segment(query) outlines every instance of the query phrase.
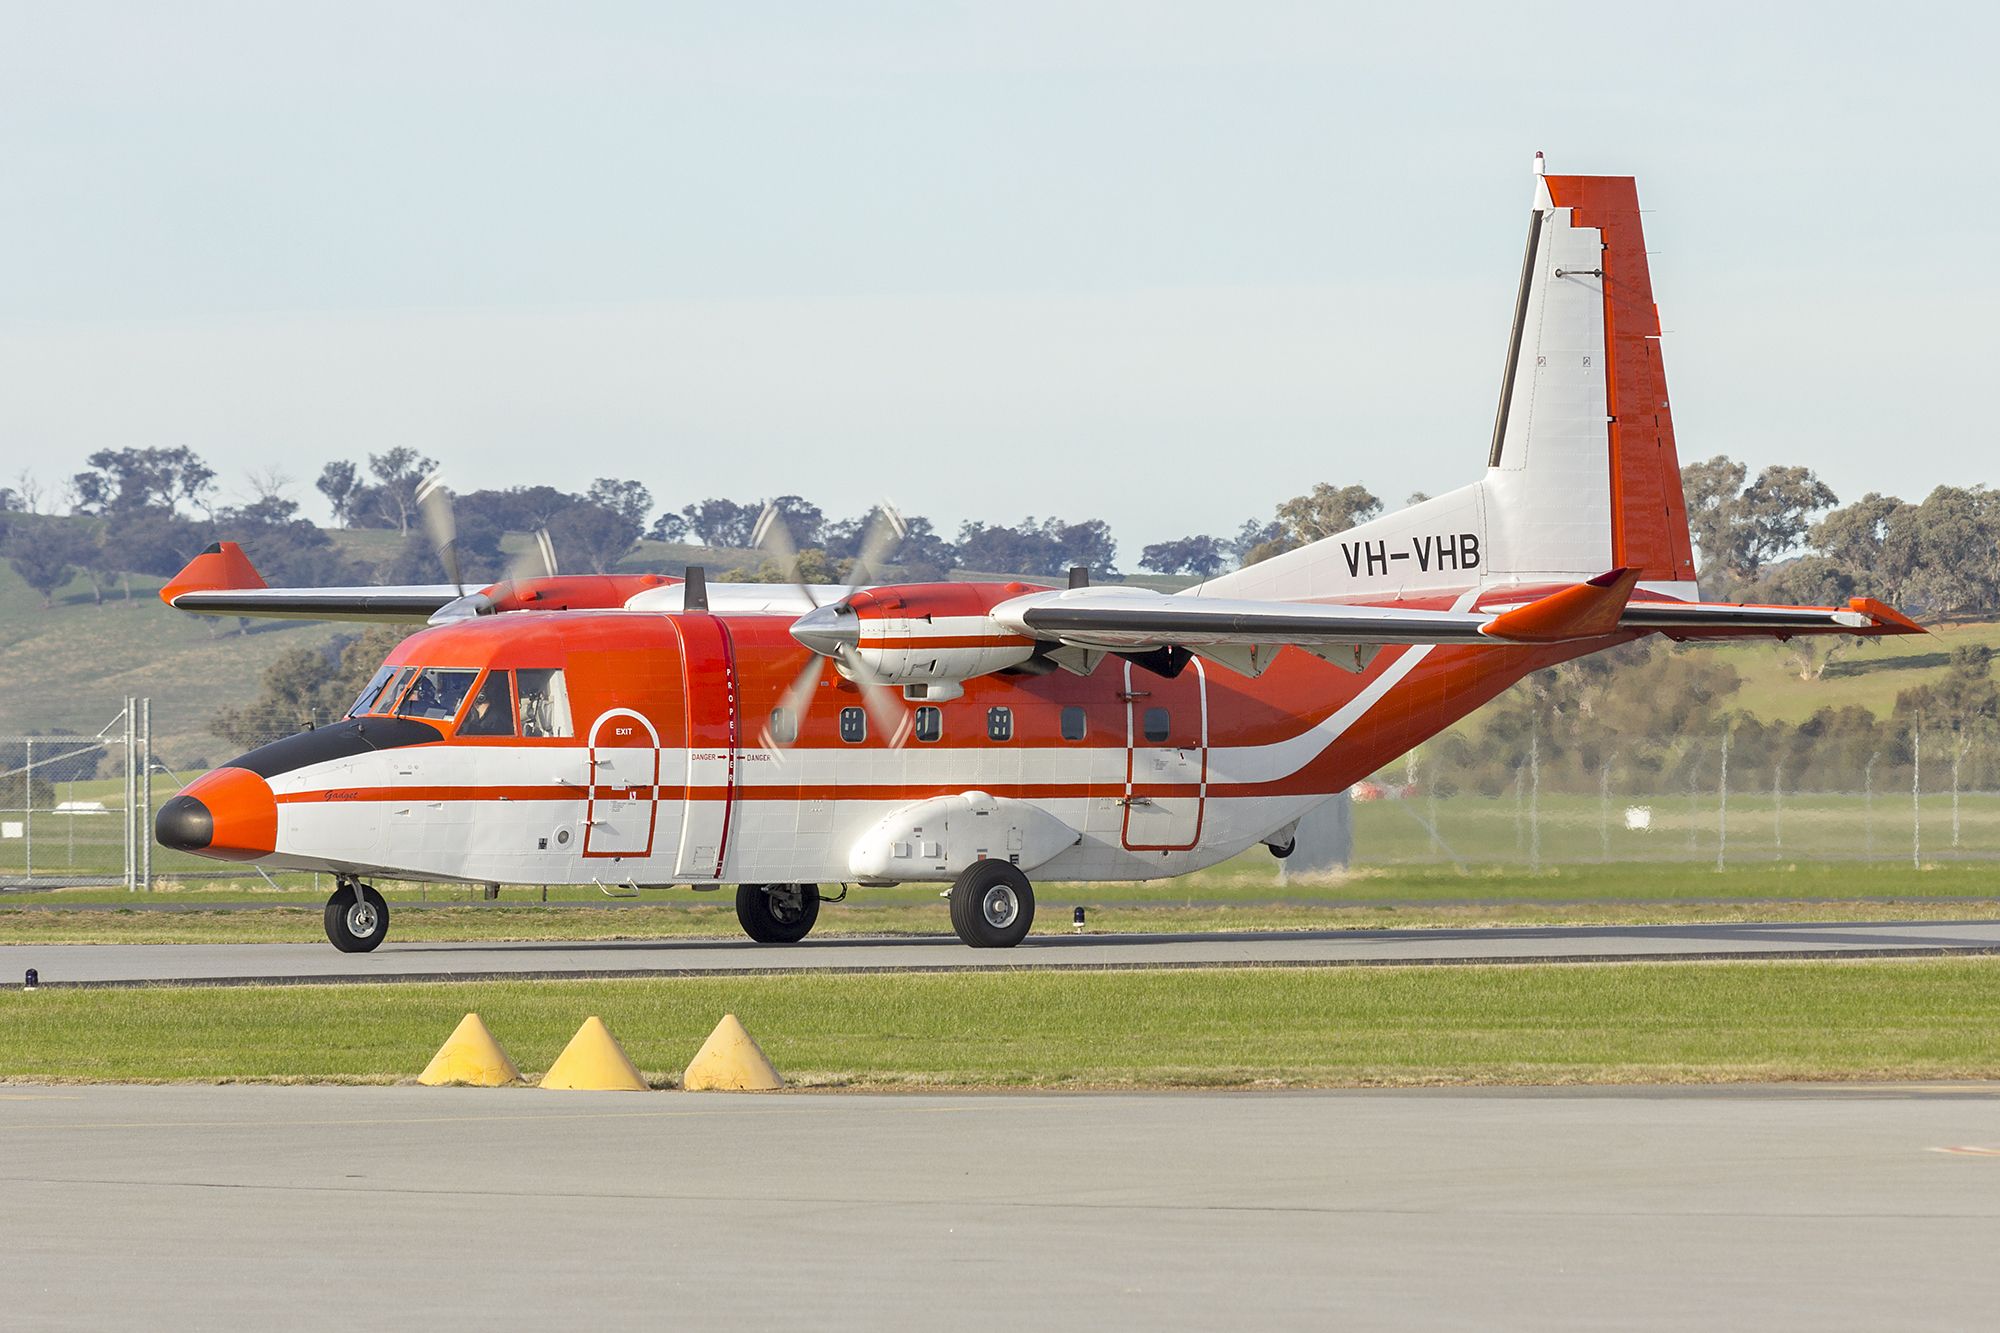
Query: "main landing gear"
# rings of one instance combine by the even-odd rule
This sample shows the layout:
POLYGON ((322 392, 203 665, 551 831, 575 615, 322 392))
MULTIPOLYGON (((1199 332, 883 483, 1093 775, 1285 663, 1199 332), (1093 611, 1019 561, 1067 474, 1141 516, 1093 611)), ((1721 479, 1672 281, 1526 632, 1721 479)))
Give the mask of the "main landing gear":
POLYGON ((1020 943, 1030 931, 1035 909, 1033 890, 1026 876, 1012 863, 988 859, 976 861, 959 875, 948 894, 952 926, 963 942, 975 948, 1010 948, 1020 943))
POLYGON ((751 939, 760 943, 795 943, 804 939, 816 922, 822 900, 818 884, 742 884, 737 888, 736 907, 740 924, 751 939))
POLYGON ((342 876, 324 908, 324 925, 329 940, 341 952, 352 953, 373 951, 387 937, 389 922, 389 911, 385 901, 376 889, 351 877, 342 876))
MULTIPOLYGON (((957 878, 949 892, 952 927, 964 943, 976 948, 1008 948, 1019 944, 1029 932, 1036 911, 1032 886, 1020 869, 1006 861, 984 860, 973 863, 957 878)), ((736 907, 740 924, 751 939, 760 943, 795 943, 804 939, 816 923, 822 900, 818 884, 744 884, 737 886, 736 907)), ((333 919, 329 905, 329 932, 333 919)))

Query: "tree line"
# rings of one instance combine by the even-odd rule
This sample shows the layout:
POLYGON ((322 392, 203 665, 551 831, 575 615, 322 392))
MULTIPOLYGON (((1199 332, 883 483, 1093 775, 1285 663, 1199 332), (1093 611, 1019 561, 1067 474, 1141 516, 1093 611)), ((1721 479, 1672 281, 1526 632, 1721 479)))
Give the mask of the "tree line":
MULTIPOLYGON (((368 565, 345 555, 324 528, 303 516, 290 478, 275 470, 250 475, 248 501, 219 504, 216 471, 192 449, 182 447, 100 450, 68 481, 52 509, 29 476, 0 489, 0 546, 17 574, 46 599, 81 574, 98 600, 133 575, 167 577, 221 535, 240 540, 270 582, 297 585, 438 581, 439 562, 422 530, 418 492, 437 462, 405 446, 323 465, 314 485, 340 527, 391 530, 404 538, 390 557, 368 565)), ((1705 594, 1712 598, 1836 604, 1863 593, 1929 616, 1961 617, 2000 608, 2000 494, 1983 487, 1940 486, 1918 503, 1875 492, 1845 506, 1809 468, 1773 465, 1751 477, 1744 464, 1719 456, 1683 468, 1683 486, 1705 594)), ((607 572, 628 558, 642 539, 722 549, 746 549, 767 502, 781 512, 805 567, 836 581, 861 549, 876 513, 836 518, 805 497, 714 498, 661 507, 644 482, 606 477, 575 494, 546 484, 472 490, 455 497, 458 556, 468 580, 489 581, 506 575, 505 535, 545 530, 565 571, 607 572)), ((1105 580, 1119 578, 1119 544, 1103 519, 1028 518, 1012 523, 969 518, 949 537, 923 516, 907 516, 905 534, 885 559, 904 579, 938 579, 959 571, 1055 578, 1079 564, 1105 580)), ((1321 483, 1224 535, 1197 534, 1143 547, 1137 568, 1159 574, 1208 577, 1340 532, 1382 514, 1385 504, 1364 485, 1321 483)), ((1823 671, 1828 658, 1807 647, 1801 674, 1823 671)), ((775 564, 751 568, 742 577, 785 578, 775 564)))

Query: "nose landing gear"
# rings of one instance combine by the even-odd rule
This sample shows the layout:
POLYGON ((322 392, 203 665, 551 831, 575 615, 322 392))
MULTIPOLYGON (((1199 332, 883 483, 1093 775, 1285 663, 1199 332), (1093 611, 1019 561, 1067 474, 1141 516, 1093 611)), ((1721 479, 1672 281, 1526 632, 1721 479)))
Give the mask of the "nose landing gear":
POLYGON ((346 953, 368 952, 376 948, 388 936, 389 912, 385 901, 376 889, 344 875, 338 881, 338 888, 329 898, 324 910, 324 925, 329 941, 339 950, 346 953))

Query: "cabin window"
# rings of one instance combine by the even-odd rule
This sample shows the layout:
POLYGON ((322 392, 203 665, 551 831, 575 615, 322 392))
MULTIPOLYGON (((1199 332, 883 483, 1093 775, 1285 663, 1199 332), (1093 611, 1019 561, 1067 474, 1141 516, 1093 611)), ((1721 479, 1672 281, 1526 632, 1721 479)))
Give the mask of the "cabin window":
POLYGON ((1084 739, 1087 734, 1087 719, 1085 709, 1079 706, 1066 706, 1060 712, 1060 730, 1062 738, 1069 741, 1079 741, 1084 739))
POLYGON ((570 707, 564 674, 560 669, 524 669, 516 672, 522 736, 527 737, 568 737, 573 734, 570 707))
POLYGON ((1010 707, 990 707, 987 713, 987 732, 989 740, 997 742, 1004 742, 1011 739, 1013 732, 1013 721, 1010 707))
POLYGON ((398 709, 398 716, 422 718, 432 720, 450 720, 457 715, 477 676, 477 671, 431 668, 423 671, 411 686, 398 709))
POLYGON ((780 745, 787 745, 796 741, 799 734, 799 722, 791 709, 782 706, 772 709, 769 715, 768 734, 771 742, 780 745))
POLYGON ((510 671, 490 671, 474 696, 472 704, 458 730, 459 736, 512 736, 516 734, 510 671))
POLYGON ((938 741, 942 735, 942 710, 934 706, 920 706, 915 710, 914 735, 919 742, 930 743, 938 741))
POLYGON ((1170 714, 1168 709, 1163 707, 1149 707, 1144 710, 1142 726, 1144 738, 1149 742, 1159 743, 1167 740, 1170 733, 1170 714))
POLYGON ((395 673, 395 668, 384 664, 373 676, 357 697, 347 714, 350 718, 368 712, 369 706, 395 673))
POLYGON ((867 730, 865 709, 859 707, 850 706, 841 708, 839 719, 839 734, 842 741, 849 743, 860 743, 866 739, 867 730))

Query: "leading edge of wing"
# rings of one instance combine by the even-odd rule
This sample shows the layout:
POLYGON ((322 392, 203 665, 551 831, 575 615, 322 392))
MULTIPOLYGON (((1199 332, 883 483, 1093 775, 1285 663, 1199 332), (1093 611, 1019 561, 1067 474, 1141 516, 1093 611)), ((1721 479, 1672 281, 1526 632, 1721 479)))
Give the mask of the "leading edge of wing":
POLYGON ((1080 645, 1115 649, 1226 644, 1393 644, 1496 643, 1481 631, 1491 616, 1458 612, 1364 606, 1221 599, 1185 599, 1151 596, 1049 602, 996 608, 996 618, 1033 637, 1080 645))
POLYGON ((1637 571, 1619 570, 1514 606, 1485 611, 1445 611, 1383 606, 1175 597, 1098 592, 1038 594, 995 608, 995 618, 1017 632, 1081 647, 1124 651, 1170 646, 1269 645, 1387 645, 1462 644, 1494 647, 1583 640, 1660 631, 1676 637, 1786 636, 1803 633, 1841 633, 1867 636, 1926 632, 1918 624, 1881 603, 1858 598, 1846 608, 1766 606, 1629 601, 1637 571))
POLYGON ((207 615, 299 619, 376 621, 393 620, 423 621, 461 595, 454 585, 372 587, 194 589, 177 593, 166 601, 177 610, 207 615))

